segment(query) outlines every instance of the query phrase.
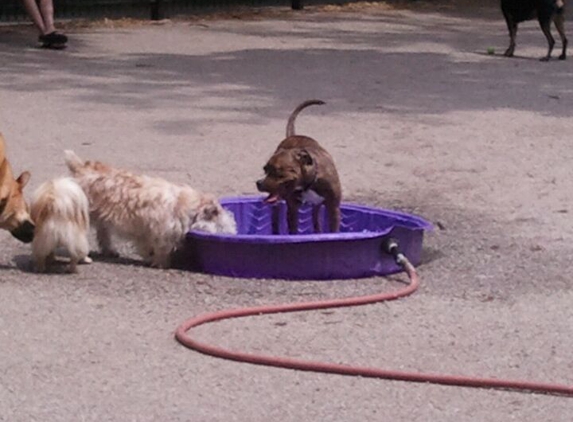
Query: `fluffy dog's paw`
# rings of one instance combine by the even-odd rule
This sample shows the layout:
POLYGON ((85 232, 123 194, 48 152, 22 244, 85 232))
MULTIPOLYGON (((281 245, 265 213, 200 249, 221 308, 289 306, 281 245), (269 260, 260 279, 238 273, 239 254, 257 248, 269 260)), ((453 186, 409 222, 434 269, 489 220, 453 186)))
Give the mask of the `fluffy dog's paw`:
POLYGON ((170 268, 169 264, 163 263, 152 262, 149 266, 152 268, 159 269, 168 269, 170 268))
POLYGON ((171 260, 170 261, 170 256, 169 254, 165 255, 166 254, 157 255, 159 254, 154 254, 153 258, 150 265, 151 267, 161 269, 166 269, 170 268, 171 260))
POLYGON ((34 267, 34 271, 37 273, 45 273, 47 269, 46 265, 44 264, 35 264, 34 267))
POLYGON ((119 258, 120 255, 116 250, 112 249, 106 249, 101 251, 101 255, 106 258, 119 258))

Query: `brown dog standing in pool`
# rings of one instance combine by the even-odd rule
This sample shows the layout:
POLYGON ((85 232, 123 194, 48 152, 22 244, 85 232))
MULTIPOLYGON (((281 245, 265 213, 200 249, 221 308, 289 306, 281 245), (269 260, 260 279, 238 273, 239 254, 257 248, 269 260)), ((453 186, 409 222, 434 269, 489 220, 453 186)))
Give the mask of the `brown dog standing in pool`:
MULTIPOLYGON (((329 232, 339 232, 340 225, 341 183, 332 156, 315 140, 309 137, 295 134, 294 123, 297 116, 303 109, 311 105, 321 105, 325 103, 320 100, 307 100, 295 108, 288 120, 285 139, 279 144, 276 150, 264 167, 265 177, 256 182, 258 190, 269 194, 265 202, 271 204, 281 199, 285 199, 287 206, 287 221, 290 234, 296 234, 298 230, 298 212, 301 204, 310 203, 313 207, 313 220, 314 232, 322 232, 320 221, 320 210, 323 204, 327 212, 329 232)), ((273 226, 277 227, 276 221, 273 226)))

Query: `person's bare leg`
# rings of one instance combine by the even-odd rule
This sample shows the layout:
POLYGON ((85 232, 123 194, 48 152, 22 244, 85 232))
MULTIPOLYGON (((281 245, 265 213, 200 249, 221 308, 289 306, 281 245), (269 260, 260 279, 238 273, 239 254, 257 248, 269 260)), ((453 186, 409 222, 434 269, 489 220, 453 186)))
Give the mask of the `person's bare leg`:
POLYGON ((43 18, 38 5, 35 0, 22 0, 25 8, 30 17, 40 33, 40 35, 44 35, 47 33, 43 18))
POLYGON ((53 0, 22 0, 25 8, 40 33, 39 40, 42 44, 42 48, 59 49, 65 48, 68 39, 66 35, 56 32, 54 24, 54 11, 53 0))
POLYGON ((38 0, 39 9, 43 19, 44 27, 45 32, 42 34, 48 34, 53 32, 56 30, 54 24, 54 13, 53 0, 38 0))

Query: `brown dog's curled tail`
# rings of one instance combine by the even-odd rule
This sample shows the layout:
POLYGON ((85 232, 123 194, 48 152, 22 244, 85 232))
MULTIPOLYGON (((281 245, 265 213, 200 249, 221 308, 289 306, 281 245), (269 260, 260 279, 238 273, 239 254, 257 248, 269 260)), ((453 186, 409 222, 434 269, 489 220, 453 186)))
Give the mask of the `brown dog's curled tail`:
POLYGON ((325 101, 314 99, 305 101, 297 106, 291 114, 288 120, 286 130, 286 136, 289 137, 295 135, 295 130, 294 123, 296 118, 301 111, 305 108, 311 105, 324 105, 325 101))
POLYGON ((72 151, 70 150, 66 150, 64 151, 65 157, 65 162, 72 174, 75 174, 79 172, 81 168, 83 168, 85 164, 83 160, 72 151))

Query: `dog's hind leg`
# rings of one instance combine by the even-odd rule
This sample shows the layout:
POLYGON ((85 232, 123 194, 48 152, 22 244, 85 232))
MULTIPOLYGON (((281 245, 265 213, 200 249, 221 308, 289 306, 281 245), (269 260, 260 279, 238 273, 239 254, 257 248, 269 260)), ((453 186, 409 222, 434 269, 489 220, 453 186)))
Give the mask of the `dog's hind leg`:
POLYGON ((504 13, 505 18, 509 33, 510 43, 504 54, 505 57, 513 57, 516 44, 516 37, 518 26, 512 17, 508 13, 504 13))
POLYGON ((50 253, 49 253, 45 259, 46 265, 52 265, 56 260, 55 252, 53 251, 50 253))
POLYGON ((135 245, 137 254, 141 256, 145 264, 150 265, 152 264, 154 256, 154 249, 152 245, 150 245, 146 238, 139 238, 134 241, 135 245))
POLYGON ((539 22, 541 29, 547 40, 548 44, 548 50, 546 55, 539 60, 544 61, 549 61, 552 52, 554 47, 555 41, 551 33, 550 29, 551 19, 545 19, 539 18, 539 22))
POLYGON ((117 258, 120 254, 112 247, 111 234, 110 230, 104 223, 96 223, 96 235, 99 247, 101 252, 104 256, 109 257, 117 258))
POLYGON ((51 264, 55 259, 54 252, 57 246, 57 240, 49 234, 46 234, 44 230, 40 229, 36 234, 32 244, 32 254, 34 259, 35 271, 40 272, 44 272, 47 270, 47 266, 51 264))
POLYGON ((554 22, 562 43, 562 52, 560 56, 559 55, 559 60, 566 60, 566 52, 568 41, 564 29, 564 14, 561 10, 554 16, 554 22))
POLYGON ((151 266, 155 268, 161 268, 166 269, 170 267, 171 263, 171 255, 172 247, 158 247, 154 249, 152 259, 151 266))
POLYGON ((36 255, 34 257, 34 267, 35 271, 41 273, 46 272, 46 267, 47 269, 46 262, 46 256, 42 256, 36 255))
POLYGON ((71 256, 70 258, 70 262, 67 269, 68 273, 77 273, 77 267, 79 260, 77 257, 71 256))
POLYGON ((77 235, 75 239, 71 243, 68 247, 68 251, 70 255, 70 263, 68 268, 68 272, 73 273, 77 273, 77 267, 78 263, 90 263, 85 259, 89 260, 88 256, 89 250, 89 243, 87 238, 87 234, 86 232, 83 236, 77 235))

